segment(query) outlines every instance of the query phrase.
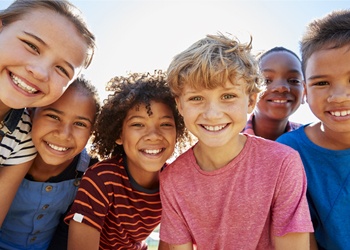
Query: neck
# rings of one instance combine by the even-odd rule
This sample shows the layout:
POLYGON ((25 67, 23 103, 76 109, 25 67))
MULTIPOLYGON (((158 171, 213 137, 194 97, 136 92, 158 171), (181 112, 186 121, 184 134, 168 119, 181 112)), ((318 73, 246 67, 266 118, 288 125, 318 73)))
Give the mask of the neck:
POLYGON ((210 171, 214 171, 221 168, 225 166, 235 158, 242 150, 244 146, 247 139, 245 135, 240 134, 232 140, 231 140, 229 144, 225 145, 222 147, 209 147, 205 145, 199 141, 195 146, 193 150, 197 163, 202 170, 210 172, 210 171))
POLYGON ((11 109, 11 108, 5 105, 5 104, 0 101, 0 121, 3 121, 4 120, 6 115, 11 109))
POLYGON ((281 120, 266 119, 258 115, 255 115, 254 118, 253 123, 253 127, 255 135, 271 140, 275 140, 284 133, 285 133, 286 127, 288 123, 288 118, 281 120))
POLYGON ((53 165, 45 163, 43 159, 41 158, 39 154, 38 154, 28 172, 33 178, 35 181, 39 181, 44 182, 48 180, 50 178, 58 175, 68 167, 73 160, 74 158, 64 162, 64 163, 57 165, 53 165))
POLYGON ((307 136, 312 142, 321 147, 322 147, 333 150, 342 150, 349 149, 350 147, 350 132, 340 132, 334 131, 324 126, 321 122, 318 122, 305 127, 305 132, 307 136))

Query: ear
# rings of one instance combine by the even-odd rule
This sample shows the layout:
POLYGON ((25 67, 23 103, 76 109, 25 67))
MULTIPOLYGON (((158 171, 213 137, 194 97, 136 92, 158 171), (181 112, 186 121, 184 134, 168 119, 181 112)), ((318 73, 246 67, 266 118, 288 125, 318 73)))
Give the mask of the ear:
POLYGON ((183 109, 180 98, 179 97, 175 97, 175 99, 177 107, 178 110, 181 115, 182 117, 183 115, 183 109))
POLYGON ((0 33, 2 29, 3 27, 3 23, 1 19, 0 22, 0 33))
POLYGON ((118 138, 115 142, 117 143, 115 144, 122 145, 123 143, 123 142, 121 138, 118 138))
POLYGON ((257 101, 258 94, 257 93, 253 93, 249 95, 248 111, 248 114, 252 113, 256 105, 257 101))
POLYGON ((303 83, 304 91, 303 89, 302 102, 300 103, 305 104, 303 103, 307 102, 307 90, 305 80, 303 83))

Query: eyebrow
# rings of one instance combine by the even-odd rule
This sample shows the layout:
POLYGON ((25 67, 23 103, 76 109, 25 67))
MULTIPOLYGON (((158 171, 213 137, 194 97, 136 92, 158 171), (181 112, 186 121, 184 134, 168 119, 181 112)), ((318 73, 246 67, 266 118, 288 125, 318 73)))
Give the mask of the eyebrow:
MULTIPOLYGON (((50 46, 46 43, 39 37, 29 32, 23 31, 25 34, 31 37, 44 46, 48 47, 50 46)), ((64 60, 64 62, 67 66, 71 68, 73 72, 75 72, 75 70, 73 66, 74 65, 72 65, 68 62, 64 60)), ((74 73, 72 74, 74 75, 74 73)))
MULTIPOLYGON (((134 115, 133 116, 127 117, 126 121, 129 121, 133 119, 146 119, 148 118, 144 116, 134 115)), ((165 115, 161 117, 159 118, 161 119, 174 119, 174 116, 169 115, 165 115)))
MULTIPOLYGON (((288 70, 288 73, 296 73, 301 75, 302 74, 300 70, 294 69, 290 69, 292 70, 288 70)), ((268 69, 262 69, 262 72, 276 72, 276 70, 267 68, 268 69)))
MULTIPOLYGON (((46 108, 43 110, 47 111, 51 111, 59 114, 64 115, 64 112, 53 108, 48 107, 50 108, 46 108)), ((94 123, 89 119, 89 118, 81 116, 76 116, 76 118, 79 118, 77 119, 87 121, 92 124, 94 123)))
POLYGON ((322 78, 328 77, 325 75, 313 75, 311 76, 306 79, 311 80, 322 78))

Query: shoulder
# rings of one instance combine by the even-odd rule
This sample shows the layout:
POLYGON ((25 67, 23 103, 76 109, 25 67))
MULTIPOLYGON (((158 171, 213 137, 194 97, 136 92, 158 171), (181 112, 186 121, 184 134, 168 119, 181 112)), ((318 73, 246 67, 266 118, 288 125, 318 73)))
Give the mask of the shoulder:
POLYGON ((307 125, 302 125, 302 126, 298 128, 295 130, 282 134, 281 136, 277 138, 276 142, 283 143, 283 144, 287 144, 299 141, 300 139, 301 138, 305 136, 305 130, 304 130, 307 125))
MULTIPOLYGON (((245 146, 246 151, 247 149, 247 153, 250 156, 254 155, 254 158, 259 158, 267 160, 272 160, 275 162, 279 161, 283 161, 286 158, 297 155, 298 153, 297 151, 290 147, 281 143, 263 138, 254 136, 246 135, 248 137, 247 142, 245 146)), ((249 158, 251 157, 246 157, 249 158)))
POLYGON ((123 161, 123 158, 118 156, 119 157, 112 157, 112 158, 100 161, 91 166, 86 170, 85 175, 91 177, 97 178, 105 180, 108 180, 112 178, 115 178, 115 176, 123 178, 128 178, 127 175, 123 161))
POLYGON ((186 151, 180 155, 171 163, 166 166, 161 173, 161 176, 165 178, 165 176, 172 175, 170 176, 181 174, 192 165, 192 162, 196 160, 195 159, 193 152, 193 146, 186 151))

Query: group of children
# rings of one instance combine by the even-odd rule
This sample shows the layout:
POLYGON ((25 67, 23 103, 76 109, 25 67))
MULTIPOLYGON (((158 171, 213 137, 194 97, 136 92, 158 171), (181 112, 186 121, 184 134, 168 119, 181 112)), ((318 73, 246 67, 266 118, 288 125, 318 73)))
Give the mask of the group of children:
POLYGON ((242 43, 235 38, 222 35, 208 35, 174 57, 166 72, 138 73, 113 78, 107 85, 113 92, 104 102, 102 109, 96 90, 89 81, 78 75, 91 61, 94 53, 95 39, 77 8, 65 0, 16 0, 6 9, 0 12, 0 122, 0 249, 147 249, 146 238, 161 223, 159 249, 346 249, 350 244, 349 204, 350 110, 350 10, 336 11, 309 24, 300 44, 302 60, 293 52, 283 47, 276 47, 255 58, 251 51, 252 43, 242 43), (291 122, 289 118, 305 99, 320 122, 304 125, 291 122))

